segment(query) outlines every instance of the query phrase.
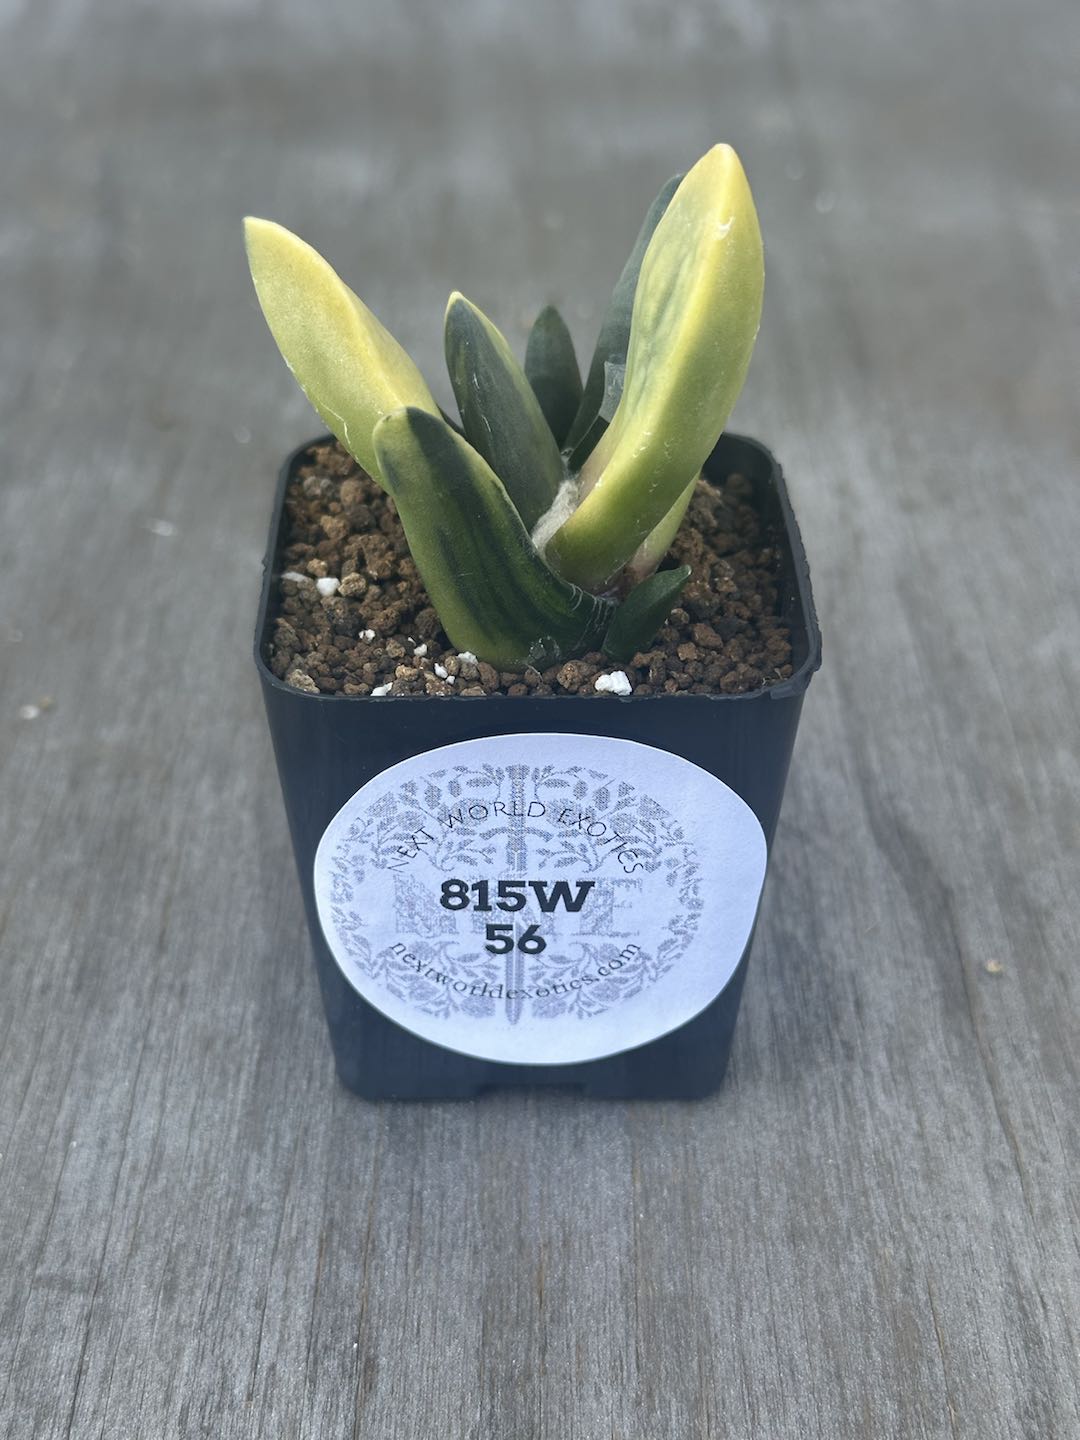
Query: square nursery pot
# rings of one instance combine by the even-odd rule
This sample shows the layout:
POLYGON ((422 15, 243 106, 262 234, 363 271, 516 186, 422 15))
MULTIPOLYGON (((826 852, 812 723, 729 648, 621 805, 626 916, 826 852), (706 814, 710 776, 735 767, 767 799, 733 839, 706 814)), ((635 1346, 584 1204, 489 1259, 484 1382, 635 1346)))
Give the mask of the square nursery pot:
POLYGON ((283 467, 273 514, 256 636, 257 661, 337 1068, 346 1087, 367 1098, 452 1098, 503 1085, 566 1084, 601 1097, 697 1098, 718 1087, 727 1064, 766 867, 806 687, 820 663, 820 641, 804 551, 779 466, 764 446, 727 434, 711 457, 705 473, 744 473, 781 548, 780 607, 793 639, 792 676, 766 690, 742 695, 369 697, 310 694, 283 684, 265 663, 284 539, 285 490, 308 447, 298 450, 283 467))

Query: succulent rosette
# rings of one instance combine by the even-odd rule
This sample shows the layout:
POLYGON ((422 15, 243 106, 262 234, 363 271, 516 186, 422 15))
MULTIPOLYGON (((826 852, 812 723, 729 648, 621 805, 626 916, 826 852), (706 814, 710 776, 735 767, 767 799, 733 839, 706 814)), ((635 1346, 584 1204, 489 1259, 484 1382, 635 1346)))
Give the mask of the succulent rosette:
POLYGON ((730 146, 716 145, 685 174, 668 182, 652 206, 611 298, 584 384, 568 329, 554 307, 545 308, 531 328, 523 366, 496 325, 462 294, 451 294, 445 317, 445 355, 461 425, 444 416, 415 363, 316 250, 277 223, 250 217, 244 224, 255 289, 271 332, 300 386, 333 434, 394 501, 418 570, 452 645, 502 669, 547 666, 599 649, 618 662, 647 647, 678 599, 690 567, 663 568, 703 465, 724 429, 745 378, 760 320, 764 254, 753 199, 740 161, 730 146))

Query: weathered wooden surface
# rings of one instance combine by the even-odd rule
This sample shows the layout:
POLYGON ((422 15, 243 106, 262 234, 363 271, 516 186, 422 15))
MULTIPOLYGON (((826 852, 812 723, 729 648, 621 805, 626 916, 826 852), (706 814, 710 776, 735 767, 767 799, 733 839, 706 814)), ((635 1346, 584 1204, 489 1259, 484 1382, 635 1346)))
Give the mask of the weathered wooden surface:
POLYGON ((0 584, 4 869, 0 1046, 0 1436, 430 1437, 689 1438, 1080 1436, 1077 955, 1078 273, 1076 269, 1079 9, 1069 2, 647 4, 632 0, 403 6, 6 0, 0 7, 0 402, 4 439, 0 584), (827 663, 809 694, 727 1089, 698 1105, 598 1105, 567 1096, 508 1094, 461 1106, 369 1107, 339 1091, 332 1074, 248 647, 271 487, 279 455, 316 427, 266 336, 245 276, 237 220, 250 209, 299 227, 335 259, 435 376, 444 295, 459 285, 522 339, 524 319, 549 298, 564 303, 583 347, 653 190, 716 137, 740 147, 759 198, 769 257, 765 327, 737 424, 773 443, 788 469, 814 571, 827 663))

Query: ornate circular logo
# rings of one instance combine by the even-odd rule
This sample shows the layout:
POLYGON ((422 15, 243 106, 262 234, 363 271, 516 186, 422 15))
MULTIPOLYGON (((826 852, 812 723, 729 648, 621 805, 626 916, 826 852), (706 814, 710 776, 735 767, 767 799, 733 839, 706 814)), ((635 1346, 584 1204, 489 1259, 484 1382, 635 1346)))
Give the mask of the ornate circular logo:
POLYGON ((693 1018, 726 986, 749 940, 765 874, 766 846, 760 824, 746 803, 716 777, 678 756, 634 742, 587 735, 525 734, 497 736, 453 744, 406 760, 379 775, 354 794, 329 824, 315 856, 315 895, 329 950, 356 991, 391 1019, 424 1039, 474 1057, 521 1064, 563 1064, 595 1059, 644 1044, 693 1018))

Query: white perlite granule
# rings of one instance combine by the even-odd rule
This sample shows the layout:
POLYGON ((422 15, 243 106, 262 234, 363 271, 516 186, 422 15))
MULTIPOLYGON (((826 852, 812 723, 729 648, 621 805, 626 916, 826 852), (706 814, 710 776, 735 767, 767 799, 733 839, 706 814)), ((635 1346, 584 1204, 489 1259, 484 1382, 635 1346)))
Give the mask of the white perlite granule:
POLYGON ((381 697, 387 695, 391 689, 392 682, 374 687, 371 692, 372 697, 381 697))
POLYGON ((338 590, 340 586, 340 580, 334 577, 323 577, 316 580, 316 587, 320 595, 326 598, 333 596, 338 590))
POLYGON ((288 580, 301 583, 311 583, 311 577, 305 574, 291 570, 282 573, 281 580, 288 580))
POLYGON ((419 657, 421 658, 427 655, 428 647, 426 643, 423 643, 416 646, 412 652, 415 657, 419 657))
POLYGON ((460 661, 466 664, 477 665, 477 658, 472 652, 464 651, 457 654, 460 661))
POLYGON ((622 670, 599 675, 594 682, 594 688, 599 692, 605 692, 620 696, 626 696, 632 693, 632 685, 627 675, 622 670))
POLYGON ((360 632, 360 638, 369 643, 375 639, 375 631, 372 629, 365 629, 360 632))

